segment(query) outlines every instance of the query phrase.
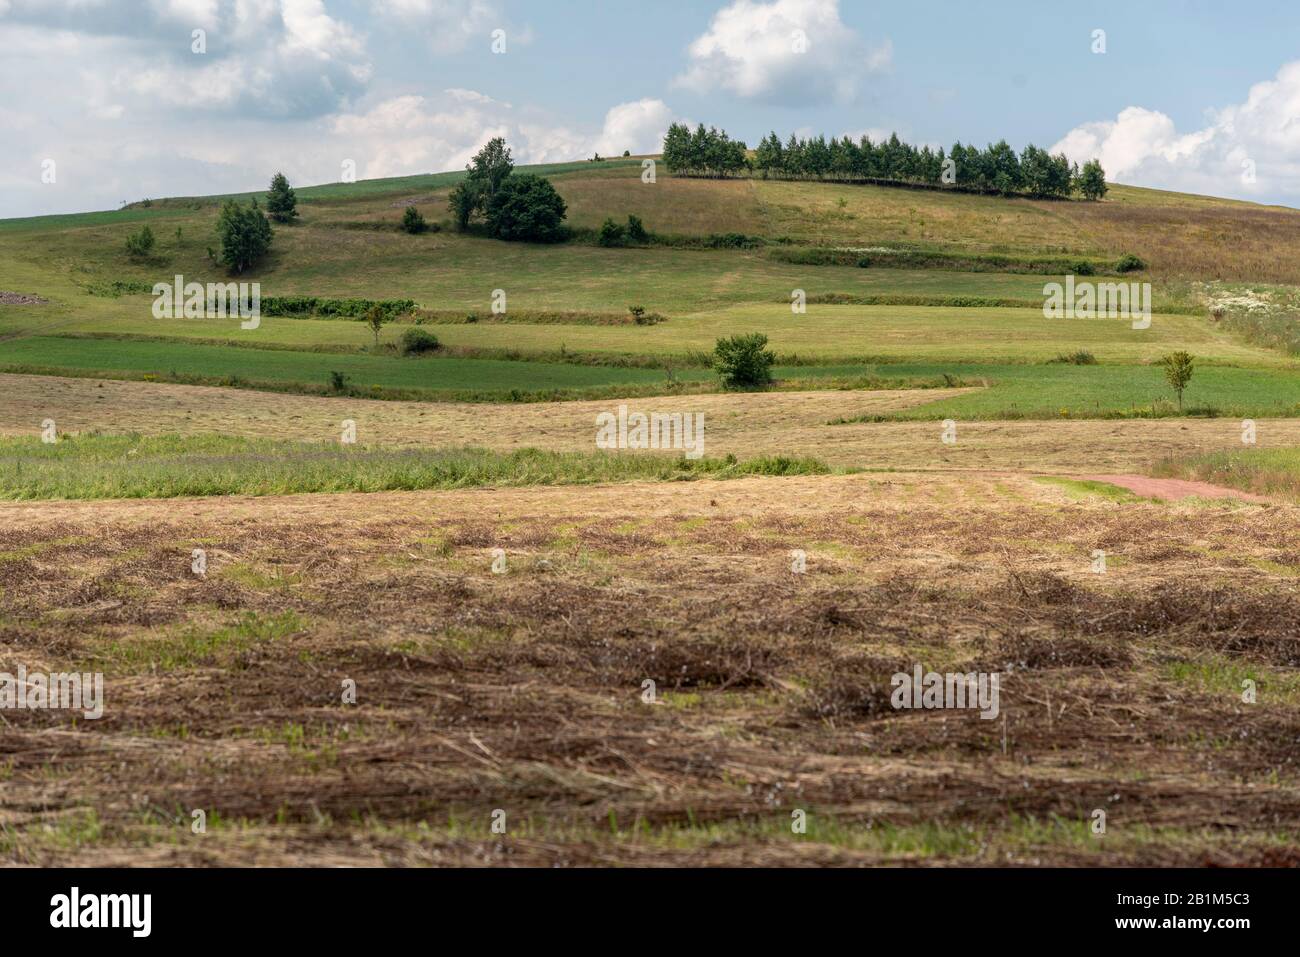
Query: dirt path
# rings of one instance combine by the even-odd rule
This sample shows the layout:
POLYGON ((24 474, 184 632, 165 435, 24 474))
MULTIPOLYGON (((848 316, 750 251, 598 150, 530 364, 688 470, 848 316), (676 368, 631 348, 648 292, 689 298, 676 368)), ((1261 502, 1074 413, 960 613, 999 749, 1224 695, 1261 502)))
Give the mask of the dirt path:
POLYGON ((1272 503, 1272 498, 1199 481, 1164 478, 1155 478, 1131 474, 1085 476, 1085 480, 1103 482, 1123 488, 1141 496, 1175 501, 1191 497, 1206 498, 1235 498, 1256 503, 1272 503))

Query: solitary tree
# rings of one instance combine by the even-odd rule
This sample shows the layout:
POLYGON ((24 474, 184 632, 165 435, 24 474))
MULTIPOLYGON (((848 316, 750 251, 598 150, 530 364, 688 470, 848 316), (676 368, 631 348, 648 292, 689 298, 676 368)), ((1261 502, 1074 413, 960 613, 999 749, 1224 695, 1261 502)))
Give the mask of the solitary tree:
POLYGON ((246 208, 229 199, 223 206, 219 216, 217 227, 221 250, 219 261, 234 273, 241 273, 262 258, 268 250, 273 236, 271 225, 254 200, 246 208))
POLYGON ((752 388, 768 385, 772 381, 771 368, 775 360, 775 354, 766 348, 768 338, 760 332, 717 339, 714 352, 713 367, 719 374, 726 388, 752 388))
POLYGON ((385 323, 390 319, 390 315, 379 303, 371 305, 365 315, 365 320, 373 334, 375 351, 378 351, 380 333, 385 323))
POLYGON ((266 202, 267 213, 277 222, 284 223, 289 222, 298 215, 296 208, 296 196, 283 173, 277 172, 272 179, 266 202))
POLYGON ((1193 375, 1193 358, 1186 351, 1178 351, 1165 356, 1160 361, 1163 367, 1166 380, 1177 395, 1179 411, 1183 409, 1183 392, 1193 375))

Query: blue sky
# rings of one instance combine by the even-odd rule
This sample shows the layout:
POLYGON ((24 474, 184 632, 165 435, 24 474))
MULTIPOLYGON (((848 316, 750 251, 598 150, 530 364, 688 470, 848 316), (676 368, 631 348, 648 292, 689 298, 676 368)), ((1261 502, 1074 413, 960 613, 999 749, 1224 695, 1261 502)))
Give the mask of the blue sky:
POLYGON ((1116 181, 1300 206, 1300 5, 1281 3, 1160 2, 1094 3, 968 2, 884 3, 843 0, 603 0, 0 0, 0 129, 0 217, 116 207, 122 200, 258 188, 279 168, 297 183, 336 181, 349 161, 361 178, 459 168, 484 139, 505 134, 520 162, 552 162, 603 153, 652 151, 672 120, 713 123, 752 143, 769 130, 880 135, 892 130, 917 143, 1008 141, 1057 148, 1080 160, 1098 156, 1116 181), (1094 30, 1105 30, 1105 53, 1094 52, 1094 30), (494 30, 504 37, 505 53, 492 52, 494 30), (202 29, 204 50, 196 52, 192 31, 202 29))

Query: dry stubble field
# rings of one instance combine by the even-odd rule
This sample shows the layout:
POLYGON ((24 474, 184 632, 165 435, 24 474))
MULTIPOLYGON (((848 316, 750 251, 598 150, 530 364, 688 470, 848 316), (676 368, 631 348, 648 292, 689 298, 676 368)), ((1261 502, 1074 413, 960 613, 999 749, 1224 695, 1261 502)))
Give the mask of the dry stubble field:
MULTIPOLYGON (((1294 504, 1147 500, 1042 480, 1036 473, 1139 472, 1167 448, 1219 445, 1218 422, 1185 420, 971 424, 945 451, 932 423, 826 426, 827 420, 907 396, 848 392, 691 397, 711 417, 708 454, 811 451, 840 464, 898 471, 678 483, 338 495, 0 504, 0 635, 31 670, 104 672, 107 703, 103 719, 72 721, 58 712, 6 712, 0 735, 0 860, 20 864, 1298 864, 1300 711, 1300 533, 1294 504), (940 671, 1001 673, 1000 716, 890 708, 890 676, 918 664, 940 671), (208 552, 206 578, 189 571, 194 547, 208 552), (793 549, 807 552, 807 573, 791 573, 793 549), (807 812, 807 833, 791 833, 794 810, 807 812), (207 813, 207 833, 191 833, 193 811, 207 813), (495 548, 506 552, 506 573, 490 571, 495 548), (1090 831, 1095 810, 1106 812, 1105 836, 1090 831), (1096 549, 1107 552, 1106 574, 1092 573, 1096 549), (356 682, 356 704, 342 703, 343 682, 356 682), (1242 682, 1256 682, 1257 702, 1243 703, 1242 682)), ((500 406, 490 419, 465 406, 405 405, 138 384, 5 376, 0 429, 30 429, 28 403, 80 429, 132 427, 147 431, 238 430, 316 438, 349 411, 366 442, 566 445, 591 439, 586 404, 500 406)))

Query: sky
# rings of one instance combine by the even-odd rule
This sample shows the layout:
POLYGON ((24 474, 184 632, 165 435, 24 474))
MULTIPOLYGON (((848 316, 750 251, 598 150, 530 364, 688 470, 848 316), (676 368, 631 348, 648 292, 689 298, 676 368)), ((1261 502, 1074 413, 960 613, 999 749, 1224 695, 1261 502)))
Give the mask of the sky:
POLYGON ((787 0, 0 0, 0 217, 108 209, 143 198, 258 190, 280 169, 297 185, 340 181, 351 166, 359 179, 459 169, 488 138, 505 135, 518 164, 575 160, 599 154, 656 152, 672 121, 716 125, 753 146, 765 134, 898 135, 918 145, 1033 143, 1081 162, 1099 157, 1111 181, 1300 207, 1300 3, 1259 0, 1246 4, 1206 0, 1099 2, 787 0))

